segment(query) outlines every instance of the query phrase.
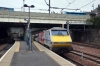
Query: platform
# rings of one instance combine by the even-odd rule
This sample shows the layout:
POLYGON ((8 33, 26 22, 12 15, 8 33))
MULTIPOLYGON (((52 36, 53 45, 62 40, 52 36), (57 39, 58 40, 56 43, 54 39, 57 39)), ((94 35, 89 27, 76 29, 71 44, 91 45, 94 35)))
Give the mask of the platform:
POLYGON ((29 48, 25 41, 19 41, 21 42, 18 41, 16 42, 15 43, 5 54, 1 59, 0 57, 0 66, 77 66, 72 63, 66 60, 53 52, 49 50, 40 44, 34 41, 32 45, 33 45, 33 47, 32 51, 29 51, 29 48))

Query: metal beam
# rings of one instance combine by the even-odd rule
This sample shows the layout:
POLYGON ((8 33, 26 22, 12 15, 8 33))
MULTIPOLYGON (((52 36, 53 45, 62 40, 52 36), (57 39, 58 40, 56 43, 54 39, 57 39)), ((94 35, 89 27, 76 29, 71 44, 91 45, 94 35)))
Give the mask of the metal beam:
POLYGON ((49 17, 50 15, 50 0, 49 1, 49 17))

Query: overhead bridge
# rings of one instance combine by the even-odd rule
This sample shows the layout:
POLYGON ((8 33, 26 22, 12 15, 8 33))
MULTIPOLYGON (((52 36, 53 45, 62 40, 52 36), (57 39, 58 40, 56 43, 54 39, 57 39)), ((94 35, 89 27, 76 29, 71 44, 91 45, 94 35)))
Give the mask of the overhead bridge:
MULTIPOLYGON (((34 23, 45 24, 66 24, 66 22, 71 22, 71 24, 87 24, 85 21, 91 17, 88 15, 76 15, 78 16, 74 15, 61 14, 55 13, 51 13, 50 17, 48 14, 49 13, 39 13, 31 12, 30 15, 30 23, 34 23)), ((28 14, 30 13, 27 12, 13 11, 14 12, 10 11, 6 11, 2 10, 1 12, 0 10, 0 22, 15 23, 27 23, 27 21, 25 21, 29 18, 28 14)))

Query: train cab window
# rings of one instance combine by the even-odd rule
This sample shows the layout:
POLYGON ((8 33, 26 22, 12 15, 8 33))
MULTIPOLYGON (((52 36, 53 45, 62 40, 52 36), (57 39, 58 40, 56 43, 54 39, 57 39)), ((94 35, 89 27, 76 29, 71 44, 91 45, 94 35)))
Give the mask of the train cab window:
POLYGON ((68 35, 68 34, 67 30, 52 30, 52 35, 68 35))

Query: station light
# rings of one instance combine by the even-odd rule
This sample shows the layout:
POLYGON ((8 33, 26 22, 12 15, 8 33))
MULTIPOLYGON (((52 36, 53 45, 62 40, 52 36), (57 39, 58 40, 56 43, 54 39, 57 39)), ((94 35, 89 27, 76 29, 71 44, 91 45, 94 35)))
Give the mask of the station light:
POLYGON ((34 8, 36 6, 33 5, 29 6, 26 4, 24 4, 24 7, 29 7, 34 8))
POLYGON ((31 52, 32 50, 32 45, 31 40, 31 36, 30 23, 30 8, 34 8, 36 6, 33 5, 29 6, 26 4, 22 5, 25 7, 28 7, 29 9, 29 16, 28 21, 27 19, 23 19, 27 21, 27 28, 26 27, 27 31, 28 34, 26 35, 28 35, 27 40, 28 38, 27 43, 29 44, 29 48, 31 52))

